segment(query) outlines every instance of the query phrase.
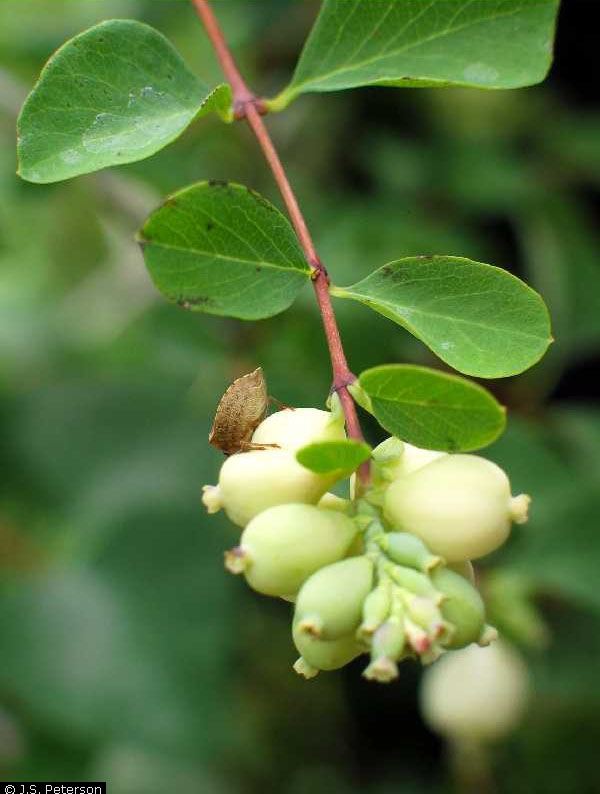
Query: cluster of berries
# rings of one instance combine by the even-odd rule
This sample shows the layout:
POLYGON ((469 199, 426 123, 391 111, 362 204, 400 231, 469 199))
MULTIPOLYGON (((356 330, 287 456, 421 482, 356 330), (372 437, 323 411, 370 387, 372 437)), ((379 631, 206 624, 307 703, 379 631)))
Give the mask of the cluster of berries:
POLYGON ((345 440, 343 416, 311 408, 284 409, 264 419, 255 430, 247 451, 229 456, 221 468, 218 486, 204 486, 203 501, 210 514, 223 508, 232 522, 243 528, 240 543, 226 554, 226 567, 233 573, 243 573, 250 587, 261 593, 294 602, 292 637, 300 655, 294 670, 308 678, 323 670, 337 669, 361 654, 370 653, 370 662, 363 673, 370 679, 387 682, 398 676, 397 662, 407 657, 418 657, 425 665, 437 659, 444 651, 462 648, 474 642, 486 646, 497 634, 485 621, 485 607, 475 584, 471 561, 496 550, 508 537, 511 522, 523 523, 527 518, 529 496, 512 497, 508 478, 498 466, 478 456, 418 449, 392 436, 372 451, 370 487, 354 499, 355 475, 350 480, 350 500, 328 492, 340 475, 315 473, 302 465, 295 456, 299 449, 315 442, 345 440))

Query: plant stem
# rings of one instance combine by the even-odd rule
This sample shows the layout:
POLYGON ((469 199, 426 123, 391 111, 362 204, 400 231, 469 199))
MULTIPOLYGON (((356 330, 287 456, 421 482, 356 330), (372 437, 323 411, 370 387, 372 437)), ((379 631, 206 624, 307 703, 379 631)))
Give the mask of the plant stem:
MULTIPOLYGON (((312 281, 322 319, 330 355, 333 373, 332 390, 338 393, 345 416, 348 436, 359 440, 363 438, 354 402, 347 388, 356 378, 348 367, 329 293, 329 280, 327 272, 318 256, 311 236, 284 168, 261 116, 266 110, 264 103, 250 91, 239 71, 208 0, 191 0, 202 21, 220 62, 224 73, 232 88, 234 115, 236 119, 245 119, 253 132, 269 165, 279 189, 298 239, 312 272, 312 281)), ((369 467, 367 462, 359 470, 359 477, 364 486, 369 480, 369 467)))

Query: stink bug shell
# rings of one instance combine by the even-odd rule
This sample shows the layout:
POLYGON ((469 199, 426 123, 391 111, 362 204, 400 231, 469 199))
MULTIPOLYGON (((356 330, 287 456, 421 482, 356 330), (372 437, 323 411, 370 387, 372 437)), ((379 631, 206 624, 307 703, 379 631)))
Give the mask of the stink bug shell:
POLYGON ((262 368, 259 367, 253 371, 235 380, 228 388, 219 402, 208 440, 210 444, 220 449, 227 455, 236 453, 247 448, 253 433, 260 422, 266 417, 269 399, 262 368))

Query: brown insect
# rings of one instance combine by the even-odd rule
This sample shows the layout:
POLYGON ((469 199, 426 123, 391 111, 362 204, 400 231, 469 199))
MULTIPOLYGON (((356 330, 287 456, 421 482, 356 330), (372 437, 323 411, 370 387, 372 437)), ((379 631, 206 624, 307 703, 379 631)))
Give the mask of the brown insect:
POLYGON ((266 383, 261 366, 257 369, 235 380, 228 388, 222 397, 218 405, 212 427, 208 439, 210 444, 220 449, 227 455, 254 448, 250 440, 254 431, 258 425, 267 415, 269 400, 266 383))

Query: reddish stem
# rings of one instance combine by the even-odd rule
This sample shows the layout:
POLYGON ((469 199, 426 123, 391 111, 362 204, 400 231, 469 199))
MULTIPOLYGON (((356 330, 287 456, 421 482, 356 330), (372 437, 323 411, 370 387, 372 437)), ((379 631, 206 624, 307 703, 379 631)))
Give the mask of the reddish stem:
MULTIPOLYGON (((338 393, 344 413, 349 437, 363 440, 355 405, 347 386, 356 380, 347 363, 330 297, 328 274, 317 254, 313 241, 284 168, 261 116, 266 110, 263 103, 250 91, 238 69, 208 0, 191 0, 202 21, 233 92, 233 103, 235 119, 246 119, 256 138, 270 167, 281 194, 301 246, 312 272, 313 286, 322 318, 333 370, 333 381, 332 390, 338 393)), ((360 479, 365 485, 369 478, 368 464, 363 464, 359 470, 360 479)))

